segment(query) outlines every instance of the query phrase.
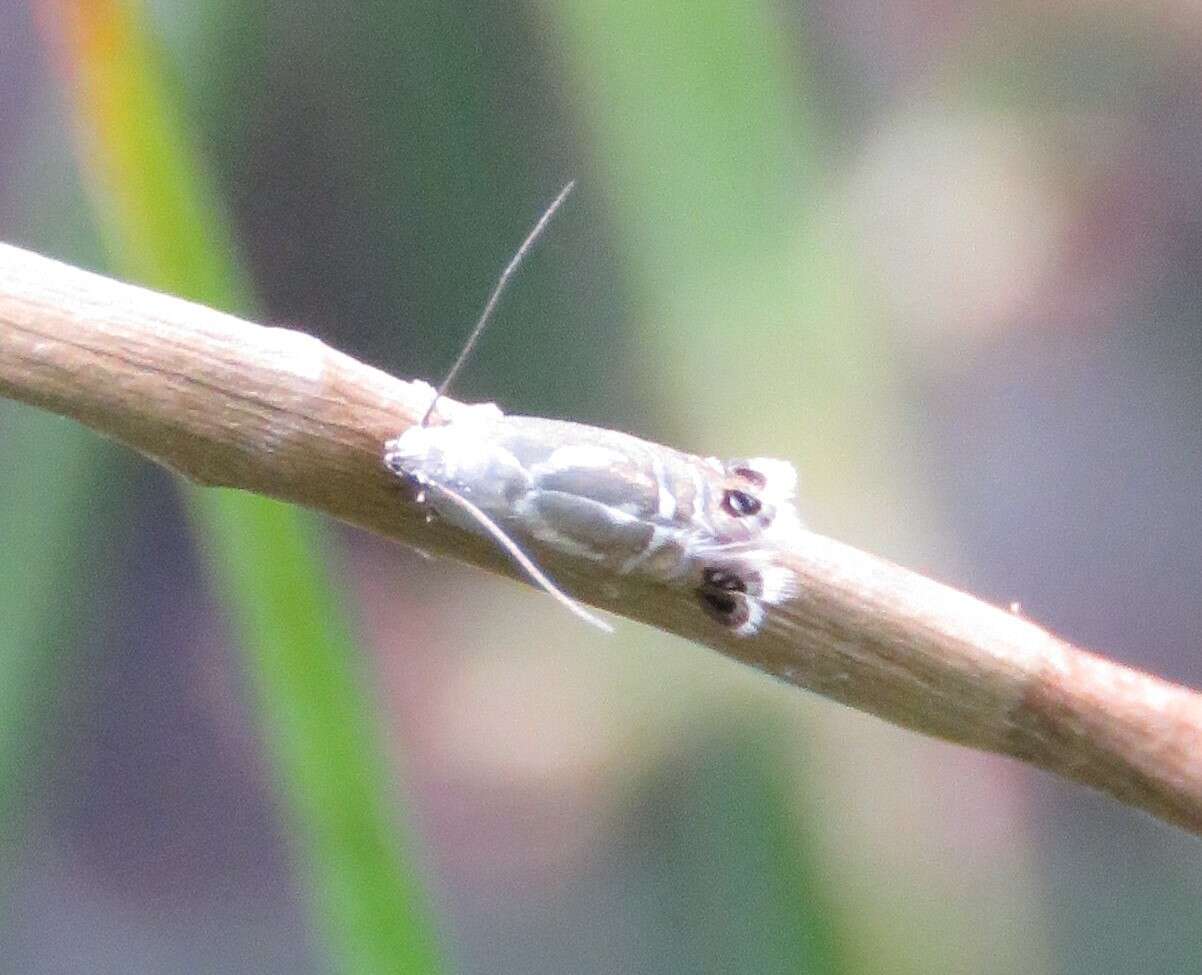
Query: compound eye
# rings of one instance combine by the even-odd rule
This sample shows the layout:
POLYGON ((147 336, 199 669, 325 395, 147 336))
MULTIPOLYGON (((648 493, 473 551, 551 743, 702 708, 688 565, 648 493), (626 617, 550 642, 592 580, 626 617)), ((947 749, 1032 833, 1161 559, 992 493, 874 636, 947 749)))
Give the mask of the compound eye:
POLYGON ((736 489, 729 489, 724 492, 721 506, 727 513, 737 518, 753 516, 759 513, 762 508, 762 503, 758 498, 746 492, 736 489))

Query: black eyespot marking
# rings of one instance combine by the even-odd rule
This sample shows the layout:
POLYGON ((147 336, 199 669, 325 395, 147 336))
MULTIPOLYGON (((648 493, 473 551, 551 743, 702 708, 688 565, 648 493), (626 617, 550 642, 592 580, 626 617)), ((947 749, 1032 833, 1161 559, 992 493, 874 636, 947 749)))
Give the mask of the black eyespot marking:
POLYGON ((726 592, 702 590, 700 594, 701 598, 714 612, 726 617, 735 613, 739 604, 737 597, 726 592))
POLYGON ((706 568, 703 572, 703 581, 705 586, 725 592, 737 592, 744 593, 748 590, 745 580, 736 573, 728 569, 720 568, 706 568))
POLYGON ((763 489, 767 484, 767 477, 761 472, 748 467, 737 467, 732 470, 732 473, 748 482, 757 489, 763 489))
POLYGON ((697 595, 704 610, 716 621, 724 626, 736 629, 746 623, 750 617, 750 611, 745 597, 740 594, 711 589, 698 589, 697 595))
POLYGON ((748 595, 749 581, 742 572, 730 567, 710 566, 702 570, 702 583, 695 591, 699 602, 706 614, 723 626, 736 630, 745 625, 751 618, 752 610, 748 595))
POLYGON ((721 505, 726 512, 735 517, 745 517, 757 515, 762 510, 762 503, 758 498, 746 492, 736 489, 728 489, 724 493, 721 505))

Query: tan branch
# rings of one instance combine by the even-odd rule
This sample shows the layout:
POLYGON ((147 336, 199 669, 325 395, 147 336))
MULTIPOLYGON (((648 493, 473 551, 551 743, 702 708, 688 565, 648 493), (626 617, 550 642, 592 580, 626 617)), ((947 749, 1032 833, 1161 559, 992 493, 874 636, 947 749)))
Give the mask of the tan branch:
MULTIPOLYGON (((735 638, 708 620, 689 593, 637 577, 607 575, 588 563, 536 548, 546 570, 582 600, 696 640, 787 681, 929 735, 1012 756, 1097 788, 1196 833, 1202 833, 1202 695, 1081 651, 1008 612, 819 535, 806 534, 794 549, 779 553, 802 579, 801 596, 773 611, 764 630, 754 638, 735 638)), ((443 524, 428 525, 403 499, 381 462, 382 443, 418 420, 427 400, 417 389, 296 332, 253 324, 189 303, 97 276, 12 247, 0 245, 0 393, 79 420, 200 483, 240 488, 291 501, 435 553, 510 575, 515 571, 490 543, 443 524)))

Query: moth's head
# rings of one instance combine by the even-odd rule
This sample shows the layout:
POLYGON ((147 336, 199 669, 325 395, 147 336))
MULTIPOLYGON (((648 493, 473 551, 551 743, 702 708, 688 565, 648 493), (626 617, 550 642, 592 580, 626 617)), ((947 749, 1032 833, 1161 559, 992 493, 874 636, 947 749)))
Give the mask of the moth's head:
MULTIPOLYGON (((420 473, 430 479, 446 481, 478 475, 481 459, 488 456, 487 446, 492 429, 502 418, 501 412, 493 403, 459 404, 443 399, 436 402, 437 407, 429 421, 411 425, 403 433, 385 442, 383 458, 385 466, 402 479, 420 473), (443 417, 444 411, 450 412, 450 417, 443 417)), ((434 390, 425 383, 416 383, 422 387, 434 397, 434 390)))
POLYGON ((796 471, 788 462, 770 458, 751 458, 727 461, 722 465, 723 474, 711 502, 710 520, 721 543, 732 543, 763 539, 770 540, 786 538, 801 529, 794 502, 797 479, 796 471))
POLYGON ((385 466, 397 476, 406 477, 418 471, 432 467, 431 459, 439 453, 436 440, 429 435, 436 427, 410 426, 402 435, 386 441, 383 458, 385 466))
POLYGON ((475 473, 480 454, 480 442, 469 429, 457 424, 441 424, 428 426, 416 425, 410 427, 399 436, 386 442, 383 460, 386 467, 404 480, 418 475, 441 482, 453 482, 475 473))
POLYGON ((473 408, 455 421, 426 426, 414 425, 384 444, 383 463, 412 494, 424 496, 426 487, 437 485, 465 496, 475 504, 495 513, 504 514, 515 498, 525 493, 530 488, 530 476, 514 456, 494 435, 495 418, 500 414, 490 405, 490 412, 473 408))

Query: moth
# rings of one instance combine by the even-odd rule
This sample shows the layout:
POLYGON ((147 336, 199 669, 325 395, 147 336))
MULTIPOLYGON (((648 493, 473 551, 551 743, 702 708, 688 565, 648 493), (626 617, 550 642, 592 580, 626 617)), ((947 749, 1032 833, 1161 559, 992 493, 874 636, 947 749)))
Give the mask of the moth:
POLYGON ((665 583, 689 587, 706 615, 738 635, 752 635, 762 627, 766 606, 784 601, 795 591, 793 572, 773 561, 773 547, 802 530, 794 503, 797 474, 789 462, 761 457, 723 461, 673 450, 621 433, 558 420, 504 415, 493 403, 462 407, 447 421, 437 416, 437 403, 481 331, 509 275, 570 189, 570 183, 546 212, 507 267, 461 355, 438 391, 428 386, 431 398, 425 419, 384 444, 383 461, 428 513, 472 532, 491 536, 544 588, 580 616, 605 629, 610 628, 559 591, 523 551, 520 541, 535 541, 618 574, 639 573, 665 583))
POLYGON ((771 561, 771 548, 802 529, 793 501, 796 475, 792 465, 769 457, 719 461, 652 444, 630 435, 557 420, 505 415, 492 404, 480 404, 459 412, 453 421, 440 425, 415 425, 385 444, 384 461, 441 519, 480 534, 482 512, 512 539, 532 539, 620 574, 637 572, 663 582, 692 586, 703 608, 719 622, 743 636, 758 631, 763 619, 763 604, 779 603, 792 594, 792 573, 771 561))

